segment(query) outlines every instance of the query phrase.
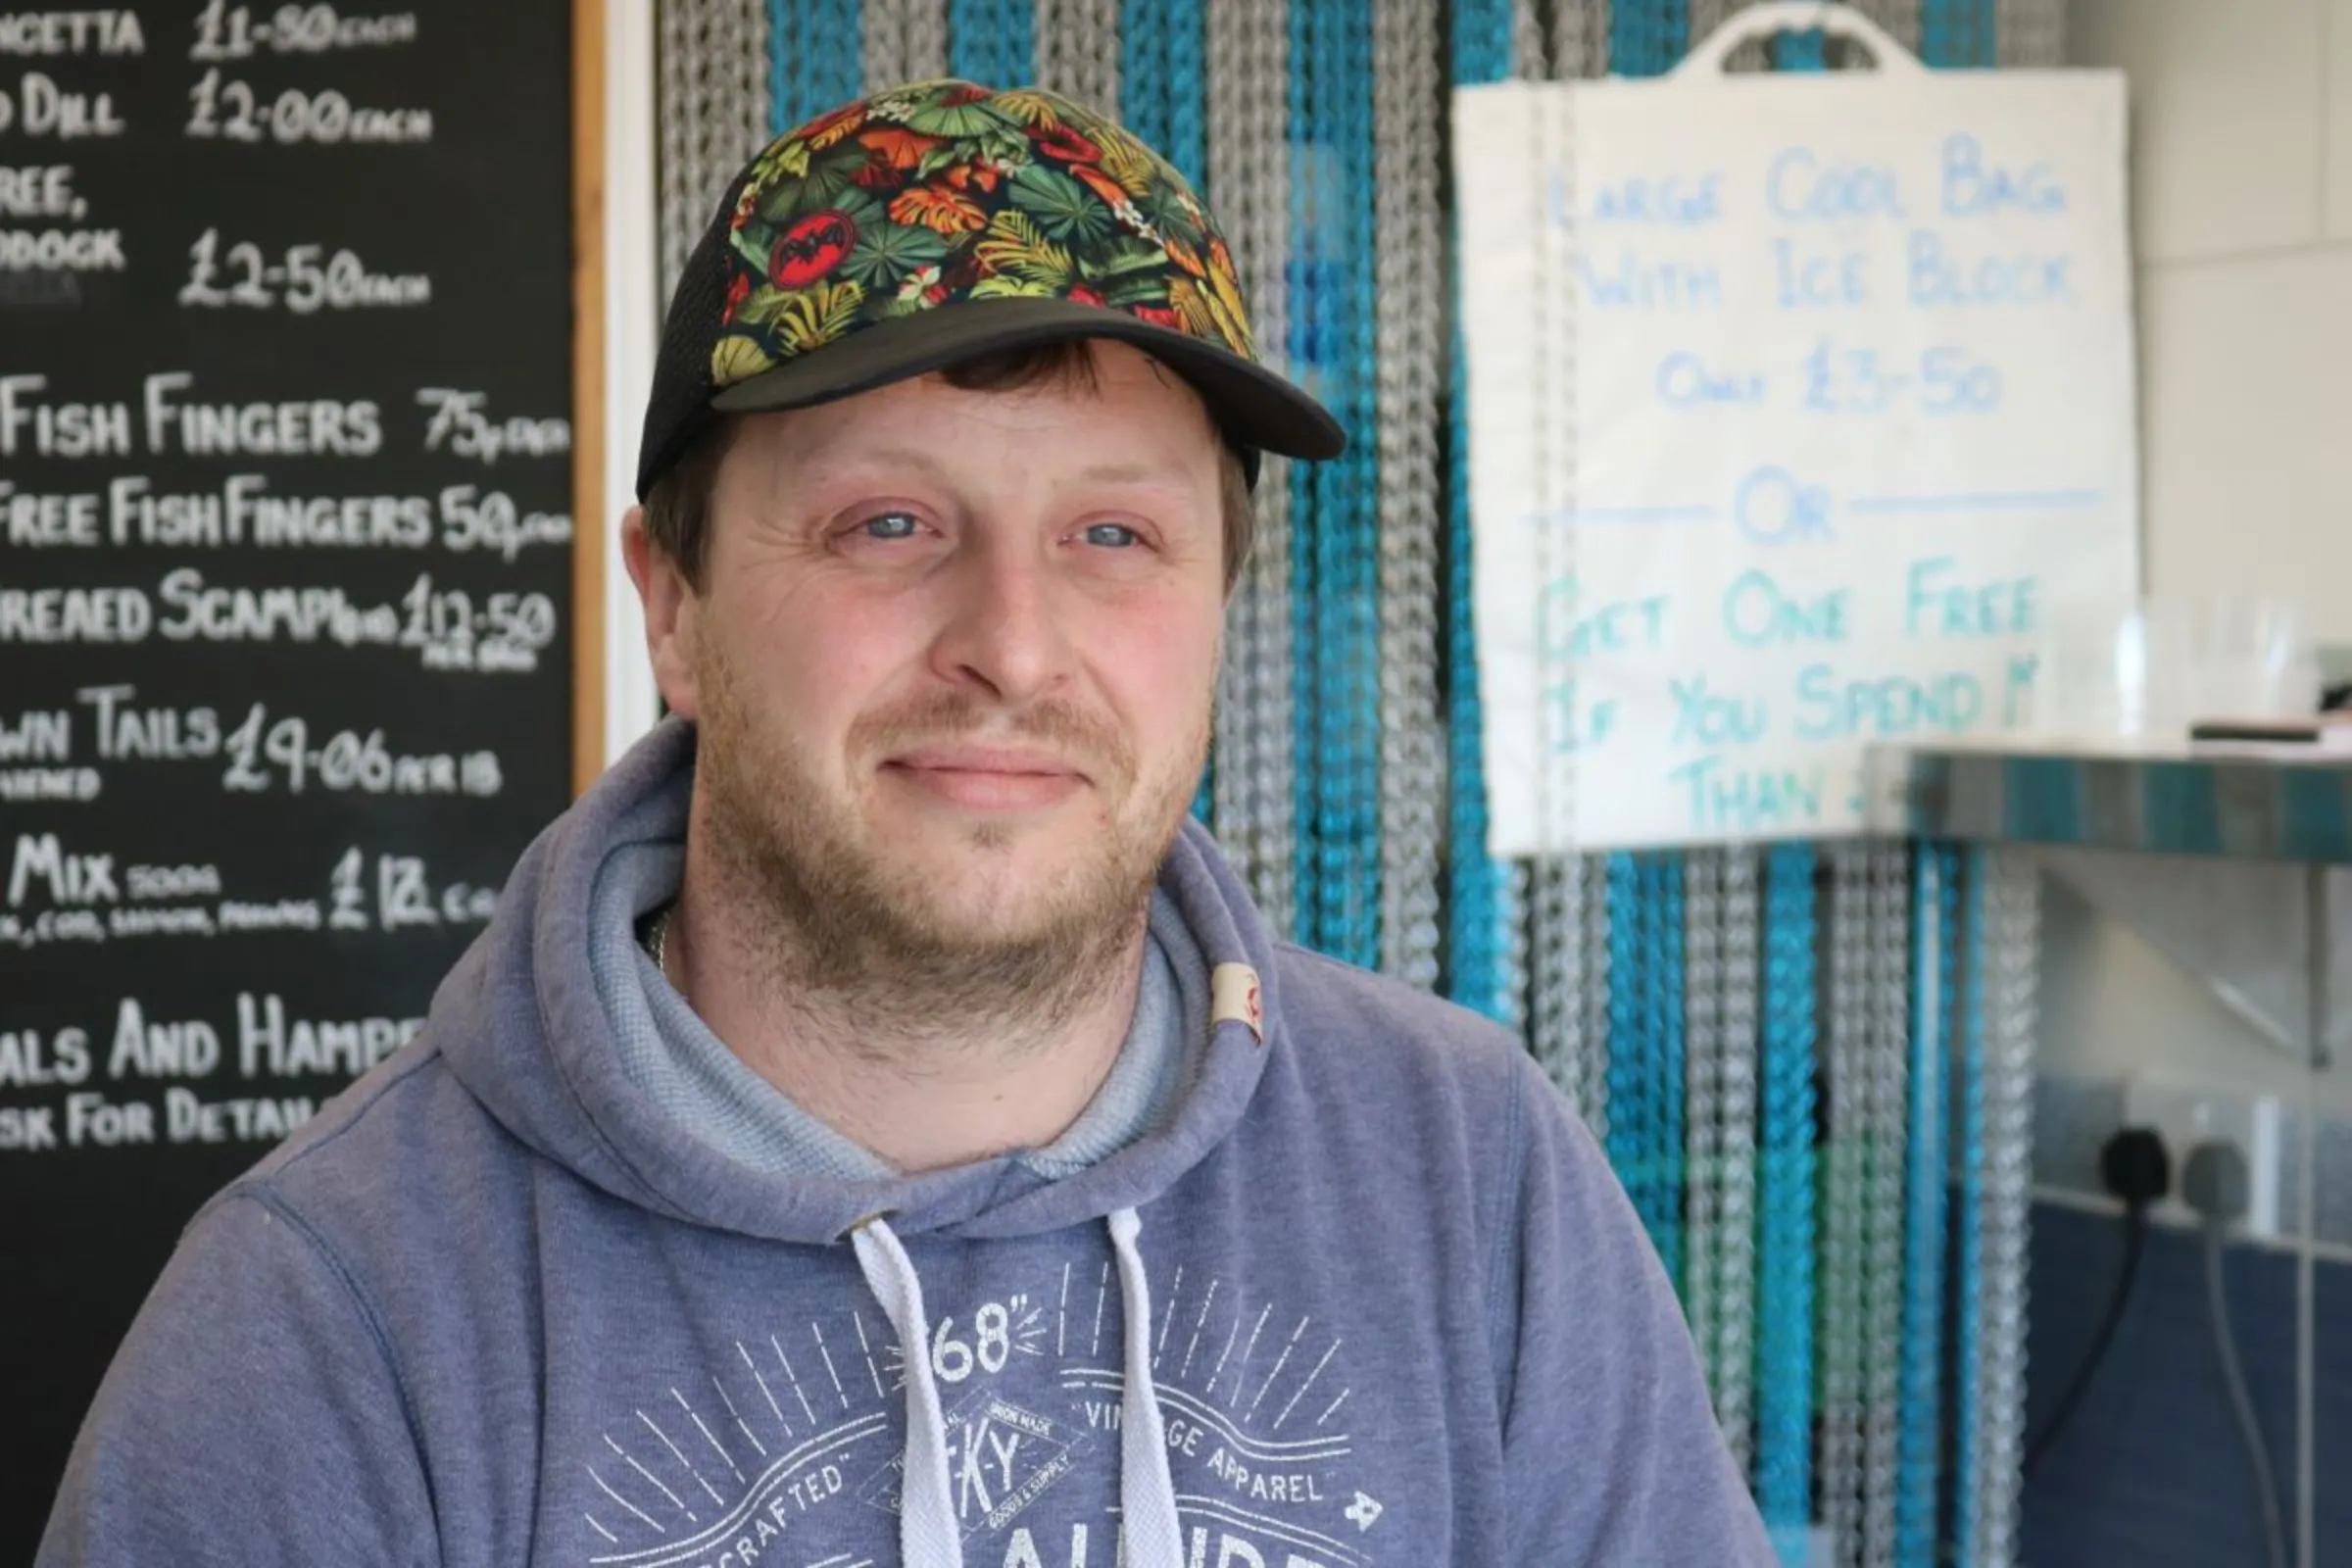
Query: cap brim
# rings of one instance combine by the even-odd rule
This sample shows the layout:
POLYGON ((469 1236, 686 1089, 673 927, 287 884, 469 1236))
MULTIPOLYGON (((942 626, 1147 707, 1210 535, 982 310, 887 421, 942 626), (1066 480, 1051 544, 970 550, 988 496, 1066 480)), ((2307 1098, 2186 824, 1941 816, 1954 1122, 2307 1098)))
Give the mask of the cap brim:
POLYGON ((1337 457, 1346 449, 1345 429, 1318 401, 1280 375, 1210 342, 1132 317, 1121 311, 1059 299, 1012 298, 959 301, 858 329, 840 340, 716 393, 709 407, 718 413, 773 412, 832 402, 998 352, 1072 340, 1102 337, 1130 343, 1164 362, 1194 385, 1228 439, 1248 449, 1313 461, 1337 457))

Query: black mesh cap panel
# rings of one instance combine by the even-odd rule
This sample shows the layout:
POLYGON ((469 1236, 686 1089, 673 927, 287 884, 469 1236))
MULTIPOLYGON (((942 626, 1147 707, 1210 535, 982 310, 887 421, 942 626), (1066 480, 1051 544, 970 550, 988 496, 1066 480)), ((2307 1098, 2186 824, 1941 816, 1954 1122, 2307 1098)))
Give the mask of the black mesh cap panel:
POLYGON ((713 220, 686 263, 670 304, 658 352, 641 441, 635 492, 639 501, 712 420, 710 356, 720 328, 728 273, 723 260, 733 211, 751 172, 747 167, 725 189, 713 220))

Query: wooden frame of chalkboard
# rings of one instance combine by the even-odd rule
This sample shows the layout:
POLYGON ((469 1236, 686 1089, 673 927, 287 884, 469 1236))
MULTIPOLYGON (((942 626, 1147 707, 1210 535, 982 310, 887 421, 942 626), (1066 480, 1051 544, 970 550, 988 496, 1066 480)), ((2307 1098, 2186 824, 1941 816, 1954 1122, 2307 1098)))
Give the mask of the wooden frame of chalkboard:
POLYGON ((572 361, 574 439, 571 477, 574 515, 582 522, 573 554, 572 606, 572 779, 575 792, 584 791, 603 770, 606 760, 605 602, 608 555, 601 543, 603 529, 615 525, 604 497, 606 352, 604 223, 607 92, 604 16, 607 0, 572 0, 572 101, 573 332, 572 361))
POLYGON ((170 6, 10 15, 0 28, 0 1361, 12 1418, 0 1427, 0 1561, 29 1560, 74 1431, 150 1283, 198 1206, 417 1028, 436 985, 487 920, 514 858, 603 765, 606 727, 607 22, 606 0, 336 0, 332 5, 176 0, 170 6))

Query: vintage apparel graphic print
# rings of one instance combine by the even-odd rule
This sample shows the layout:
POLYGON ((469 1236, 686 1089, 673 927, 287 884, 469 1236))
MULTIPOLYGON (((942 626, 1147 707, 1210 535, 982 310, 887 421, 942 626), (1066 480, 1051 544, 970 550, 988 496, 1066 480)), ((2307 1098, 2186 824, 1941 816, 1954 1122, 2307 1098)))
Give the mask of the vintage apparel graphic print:
MULTIPOLYGON (((905 1410, 903 1350, 876 1309, 852 1304, 824 1318, 744 1333, 706 1370, 703 1386, 656 1389, 605 1428, 578 1483, 586 1568, 838 1568, 896 1559, 905 1410)), ((1360 1412, 1342 1337, 1326 1324, 1217 1277, 1193 1281, 1178 1267, 1153 1311, 1152 1357, 1190 1568, 1367 1568, 1378 1561, 1386 1500, 1358 1475, 1349 1418, 1360 1412)), ((1121 1559, 1116 1506, 1123 1382, 1119 1286, 1111 1264, 1071 1262, 1050 1277, 937 1319, 927 1351, 946 1405, 949 1466, 966 1561, 976 1568, 1113 1568, 1121 1559)))

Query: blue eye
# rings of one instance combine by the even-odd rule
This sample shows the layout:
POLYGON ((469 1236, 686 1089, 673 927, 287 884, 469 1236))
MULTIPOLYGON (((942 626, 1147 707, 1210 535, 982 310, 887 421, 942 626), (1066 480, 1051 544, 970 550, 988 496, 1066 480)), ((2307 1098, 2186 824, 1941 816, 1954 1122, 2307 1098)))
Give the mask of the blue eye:
POLYGON ((1129 548, 1141 541, 1135 529, 1122 524, 1103 522, 1090 525, 1084 532, 1088 543, 1112 548, 1129 548))
POLYGON ((879 540, 892 541, 911 539, 919 532, 920 523, 909 514, 902 513, 886 513, 866 519, 859 524, 858 530, 867 537, 879 540))

